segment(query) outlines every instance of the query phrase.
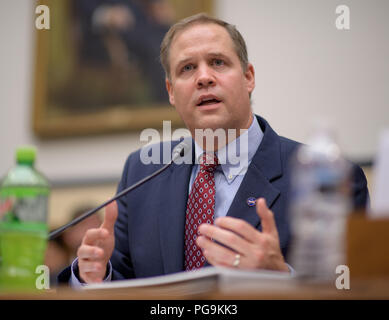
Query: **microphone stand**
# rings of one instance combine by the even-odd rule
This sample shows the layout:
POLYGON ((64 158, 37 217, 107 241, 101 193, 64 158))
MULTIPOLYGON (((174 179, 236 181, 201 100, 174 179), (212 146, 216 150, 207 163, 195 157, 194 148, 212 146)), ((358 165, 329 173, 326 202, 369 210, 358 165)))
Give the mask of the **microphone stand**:
POLYGON ((183 142, 176 146, 174 153, 173 151, 173 156, 169 163, 165 165, 159 169, 155 172, 127 188, 123 190, 112 198, 103 203, 97 207, 87 212, 73 220, 69 223, 49 233, 48 237, 49 241, 54 239, 60 234, 68 228, 77 224, 90 216, 109 204, 133 190, 162 172, 168 168, 179 156, 183 156, 187 146, 184 142, 183 142))

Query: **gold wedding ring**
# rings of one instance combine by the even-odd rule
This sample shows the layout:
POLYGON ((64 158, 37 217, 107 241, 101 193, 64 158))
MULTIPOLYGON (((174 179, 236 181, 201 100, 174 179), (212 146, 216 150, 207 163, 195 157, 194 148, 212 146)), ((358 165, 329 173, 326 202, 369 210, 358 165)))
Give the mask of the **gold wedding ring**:
POLYGON ((240 262, 240 254, 236 254, 235 257, 235 259, 233 263, 233 267, 237 268, 239 266, 240 262))

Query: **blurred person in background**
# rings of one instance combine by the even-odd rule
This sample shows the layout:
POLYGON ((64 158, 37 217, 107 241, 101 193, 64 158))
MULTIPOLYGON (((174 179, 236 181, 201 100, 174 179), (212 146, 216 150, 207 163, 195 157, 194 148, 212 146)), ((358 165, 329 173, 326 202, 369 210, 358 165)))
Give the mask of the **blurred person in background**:
POLYGON ((50 285, 51 287, 56 285, 57 276, 64 267, 69 264, 70 256, 67 248, 64 244, 61 236, 59 237, 48 241, 45 258, 44 264, 49 268, 50 274, 50 285))
MULTIPOLYGON (((61 236, 62 241, 67 251, 69 256, 70 262, 76 257, 78 248, 81 244, 86 231, 90 229, 97 228, 101 225, 102 221, 100 217, 99 212, 90 216, 84 220, 72 227, 64 231, 64 232, 61 236)), ((89 206, 77 208, 74 212, 72 216, 72 221, 78 217, 94 208, 95 207, 89 206)))
MULTIPOLYGON (((57 276, 67 265, 73 261, 77 254, 77 248, 81 245, 83 236, 87 230, 99 227, 102 221, 98 213, 89 217, 72 227, 68 229, 62 234, 56 238, 48 241, 45 258, 45 265, 49 267, 50 275, 50 282, 51 286, 55 286, 57 281, 57 276)), ((72 221, 93 208, 92 206, 91 206, 83 206, 76 209, 71 217, 72 221)))

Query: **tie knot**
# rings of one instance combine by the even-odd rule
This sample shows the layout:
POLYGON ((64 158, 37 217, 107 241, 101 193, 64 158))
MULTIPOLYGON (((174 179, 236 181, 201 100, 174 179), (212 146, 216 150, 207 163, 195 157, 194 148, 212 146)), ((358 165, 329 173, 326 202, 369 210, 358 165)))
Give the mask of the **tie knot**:
POLYGON ((215 153, 203 153, 200 157, 200 168, 209 172, 214 172, 216 168, 219 164, 218 159, 215 153))

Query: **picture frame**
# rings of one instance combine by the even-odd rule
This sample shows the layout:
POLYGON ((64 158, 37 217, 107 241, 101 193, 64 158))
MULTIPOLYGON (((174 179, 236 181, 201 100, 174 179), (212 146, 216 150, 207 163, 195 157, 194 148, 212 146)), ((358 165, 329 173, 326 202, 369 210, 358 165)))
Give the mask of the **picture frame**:
MULTIPOLYGON (((115 0, 64 0, 57 1, 44 0, 37 1, 37 5, 46 5, 50 10, 50 30, 36 30, 36 40, 32 124, 35 135, 43 139, 70 137, 137 131, 147 128, 161 129, 163 120, 170 120, 173 128, 184 126, 175 109, 169 104, 162 67, 159 62, 159 46, 165 32, 171 24, 187 16, 202 12, 212 14, 212 0, 181 1, 177 0, 142 1, 138 0, 125 1, 115 0), (104 20, 97 10, 101 8, 114 8, 127 12, 127 20, 119 17, 119 27, 110 25, 109 19, 104 20), (145 10, 144 3, 161 5, 153 15, 153 23, 149 23, 144 14, 145 10), (155 20, 162 22, 156 28, 155 20), (125 31, 132 26, 132 31, 125 31)), ((155 12, 148 7, 147 12, 155 12)))

